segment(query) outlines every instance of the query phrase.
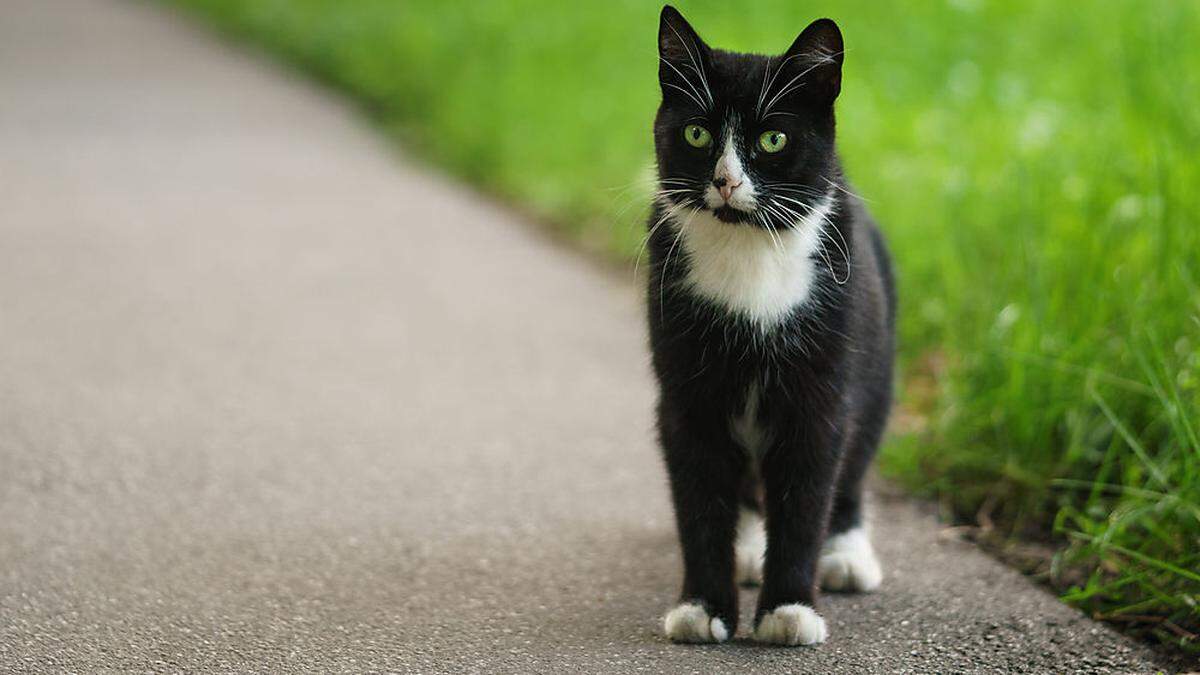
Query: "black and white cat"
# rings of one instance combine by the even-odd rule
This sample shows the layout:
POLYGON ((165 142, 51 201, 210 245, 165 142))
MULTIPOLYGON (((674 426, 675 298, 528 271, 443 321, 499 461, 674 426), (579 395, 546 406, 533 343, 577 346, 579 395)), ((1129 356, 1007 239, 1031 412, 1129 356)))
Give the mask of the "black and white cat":
POLYGON ((647 308, 654 366, 660 386, 657 424, 669 475, 685 569, 680 603, 664 617, 668 637, 680 642, 721 642, 735 634, 738 620, 737 581, 762 583, 752 636, 759 641, 783 645, 816 644, 826 639, 826 623, 815 610, 816 590, 871 591, 881 584, 882 571, 863 526, 862 480, 885 427, 891 401, 895 302, 890 264, 883 239, 859 200, 847 189, 835 150, 834 102, 840 90, 843 42, 836 23, 824 18, 809 25, 783 55, 770 57, 726 52, 708 47, 673 7, 662 10, 659 31, 659 75, 663 96, 654 127, 660 184, 647 243, 651 265, 647 308))

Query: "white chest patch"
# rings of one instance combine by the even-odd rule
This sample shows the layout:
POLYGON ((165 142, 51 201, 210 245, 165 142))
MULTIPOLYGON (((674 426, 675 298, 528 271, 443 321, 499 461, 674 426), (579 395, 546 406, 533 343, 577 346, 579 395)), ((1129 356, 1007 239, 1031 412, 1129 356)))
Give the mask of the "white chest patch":
POLYGON ((697 213, 685 223, 676 222, 675 227, 683 227, 681 242, 689 261, 689 270, 686 282, 699 295, 766 328, 770 328, 810 298, 815 279, 823 229, 834 207, 833 194, 828 194, 815 205, 814 210, 791 228, 776 232, 774 236, 763 228, 746 224, 723 223, 707 211, 697 213))

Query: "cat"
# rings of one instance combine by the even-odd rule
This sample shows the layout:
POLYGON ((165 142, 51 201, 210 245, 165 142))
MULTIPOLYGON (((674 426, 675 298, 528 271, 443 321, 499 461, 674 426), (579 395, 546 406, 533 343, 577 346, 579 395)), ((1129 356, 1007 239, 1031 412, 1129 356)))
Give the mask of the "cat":
POLYGON ((663 7, 657 42, 662 101, 653 126, 660 189, 648 225, 648 317, 653 366, 659 387, 657 425, 671 490, 685 568, 680 602, 664 618, 665 635, 677 642, 723 642, 735 634, 738 624, 738 582, 762 583, 752 633, 754 640, 778 645, 814 645, 827 639, 827 627, 816 610, 817 590, 872 591, 881 584, 882 572, 863 523, 863 479, 883 432, 891 403, 896 301, 890 259, 880 231, 846 183, 835 150, 834 102, 840 92, 844 42, 836 22, 821 18, 804 29, 784 54, 772 57, 728 52, 709 47, 675 8, 663 7))

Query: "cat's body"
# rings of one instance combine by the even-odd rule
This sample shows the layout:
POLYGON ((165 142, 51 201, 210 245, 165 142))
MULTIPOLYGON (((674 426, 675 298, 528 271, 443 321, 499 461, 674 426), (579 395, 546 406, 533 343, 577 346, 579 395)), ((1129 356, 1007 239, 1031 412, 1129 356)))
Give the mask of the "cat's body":
POLYGON ((841 37, 832 21, 814 22, 783 56, 770 58, 709 50, 678 13, 666 7, 660 28, 660 75, 665 98, 654 125, 662 190, 650 223, 648 313, 654 367, 660 384, 659 431, 671 483, 686 572, 681 602, 664 620, 670 638, 690 642, 723 641, 737 629, 737 580, 763 583, 754 625, 757 639, 778 644, 814 644, 825 639, 825 624, 814 609, 816 585, 839 590, 873 590, 882 574, 861 524, 862 479, 883 431, 891 399, 894 305, 890 265, 883 240, 859 200, 846 187, 833 145, 833 102, 840 87, 841 37))

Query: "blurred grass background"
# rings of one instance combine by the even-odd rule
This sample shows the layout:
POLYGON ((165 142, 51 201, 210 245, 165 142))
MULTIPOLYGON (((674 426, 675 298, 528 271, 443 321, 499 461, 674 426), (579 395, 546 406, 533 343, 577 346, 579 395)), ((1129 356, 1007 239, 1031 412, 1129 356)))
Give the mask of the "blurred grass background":
MULTIPOLYGON (((898 261, 901 289, 902 406, 883 457, 884 471, 919 492, 937 496, 956 517, 1000 538, 1049 544, 1054 554, 1041 573, 1071 601, 1100 617, 1136 626, 1166 641, 1193 647, 1200 627, 1200 22, 1200 2, 1114 0, 1083 5, 1025 0, 903 3, 760 0, 754 3, 680 2, 679 6, 709 43, 736 50, 781 52, 812 18, 831 15, 843 26, 848 48, 839 116, 840 146, 849 175, 886 230, 898 261)), ((259 43, 353 95, 408 149, 547 220, 584 246, 631 259, 643 235, 652 168, 651 123, 658 100, 655 42, 659 4, 630 0, 599 3, 358 0, 176 0, 236 35, 259 43)))

